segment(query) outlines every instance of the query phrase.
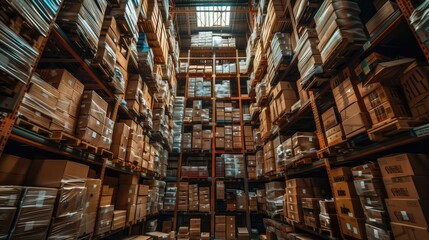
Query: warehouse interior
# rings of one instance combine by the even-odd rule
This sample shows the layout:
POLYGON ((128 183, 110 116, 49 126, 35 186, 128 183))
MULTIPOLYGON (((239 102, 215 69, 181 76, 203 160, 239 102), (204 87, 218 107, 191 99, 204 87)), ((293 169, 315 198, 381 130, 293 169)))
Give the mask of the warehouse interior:
POLYGON ((429 192, 426 185, 429 178, 429 0, 80 0, 0 1, 0 239, 17 240, 35 239, 238 240, 314 240, 318 239, 399 240, 429 240, 429 192))

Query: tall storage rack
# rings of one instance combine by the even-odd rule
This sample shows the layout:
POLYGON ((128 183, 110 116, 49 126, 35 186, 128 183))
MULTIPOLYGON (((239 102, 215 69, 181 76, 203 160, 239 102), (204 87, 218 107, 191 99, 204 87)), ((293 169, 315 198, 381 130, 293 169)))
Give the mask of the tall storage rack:
MULTIPOLYGON (((330 171, 335 168, 358 166, 373 161, 380 157, 390 154, 403 152, 428 153, 425 149, 429 140, 427 133, 429 126, 426 119, 390 135, 381 140, 376 140, 366 132, 352 138, 343 140, 339 144, 328 146, 321 117, 320 115, 335 104, 332 94, 332 84, 330 80, 348 66, 353 68, 374 51, 388 54, 389 50, 396 51, 392 55, 397 54, 403 56, 416 58, 427 65, 429 58, 428 49, 419 39, 410 23, 410 16, 417 6, 417 2, 401 0, 397 0, 398 9, 380 26, 370 38, 354 51, 344 64, 332 72, 320 74, 309 78, 304 88, 308 93, 309 99, 302 103, 299 109, 283 117, 271 130, 271 135, 267 140, 273 139, 278 135, 289 136, 300 131, 316 132, 320 147, 317 153, 317 158, 308 164, 296 166, 292 165, 286 167, 283 177, 281 172, 277 177, 267 179, 264 181, 273 181, 312 177, 325 177, 329 179, 331 190, 334 180, 330 171), (405 44, 408 52, 402 48, 405 44)), ((276 220, 279 224, 291 224, 296 232, 303 232, 322 239, 344 239, 345 235, 343 231, 338 235, 333 235, 288 219, 276 220)), ((291 23, 292 29, 285 29, 295 37, 292 41, 298 42, 299 28, 307 27, 315 28, 314 20, 304 24, 295 22, 293 11, 294 5, 301 1, 287 1, 285 9, 287 17, 286 21, 291 23)), ((295 82, 300 80, 298 69, 298 58, 295 53, 290 63, 275 81, 270 82, 273 88, 279 81, 295 82)), ((374 14, 375 10, 370 8, 371 1, 363 3, 359 2, 362 11, 366 11, 366 21, 374 14)), ((256 79, 252 84, 252 94, 254 94, 254 86, 262 79, 256 79)), ((266 107, 270 100, 268 95, 268 101, 260 107, 266 107)), ((314 13, 319 9, 308 9, 314 13)))
MULTIPOLYGON (((215 110, 216 102, 223 101, 237 101, 240 112, 240 121, 232 124, 237 124, 244 125, 243 118, 242 101, 249 101, 250 97, 242 96, 241 90, 242 78, 246 79, 247 75, 240 74, 239 65, 239 54, 237 49, 219 47, 214 49, 191 49, 181 55, 188 55, 180 59, 184 62, 189 63, 192 61, 208 61, 212 63, 213 73, 193 73, 187 72, 178 74, 178 78, 179 88, 184 87, 184 92, 185 104, 195 100, 204 100, 203 107, 211 107, 211 111, 210 115, 211 121, 207 124, 203 124, 203 129, 208 129, 212 130, 211 144, 211 150, 202 152, 201 150, 182 150, 178 155, 177 179, 167 177, 167 181, 176 181, 178 185, 181 182, 197 183, 205 186, 209 185, 211 190, 210 195, 211 200, 209 213, 197 212, 183 212, 178 210, 177 205, 174 214, 174 220, 173 229, 178 230, 178 220, 185 216, 191 217, 202 218, 202 227, 210 221, 210 232, 212 237, 215 232, 215 215, 225 215, 240 216, 242 220, 238 225, 250 229, 250 214, 248 208, 248 184, 247 177, 241 178, 221 178, 216 176, 216 158, 223 154, 240 154, 244 156, 247 154, 243 144, 240 149, 226 150, 216 149, 216 126, 223 126, 228 123, 216 121, 216 114, 215 110), (216 207, 216 181, 220 181, 237 186, 244 190, 245 200, 244 210, 240 211, 219 211, 216 207), (185 160, 190 157, 199 157, 205 159, 204 161, 209 163, 209 178, 184 178, 180 172, 185 160), (198 77, 206 79, 211 79, 211 85, 212 89, 210 97, 192 97, 187 95, 188 85, 188 79, 198 77), (217 78, 231 81, 231 89, 235 96, 220 98, 215 96, 215 86, 217 78), (236 73, 216 73, 216 60, 227 60, 233 62, 236 67, 236 73)), ((190 124, 184 123, 183 130, 195 123, 190 124)), ((244 143, 244 137, 242 133, 241 139, 244 143)))
MULTIPOLYGON (((143 124, 143 117, 130 110, 123 102, 124 94, 117 94, 99 70, 90 64, 89 60, 84 58, 83 50, 73 42, 63 29, 57 24, 56 19, 64 1, 58 1, 60 5, 53 20, 49 23, 49 30, 45 37, 41 36, 35 47, 39 51, 36 60, 32 66, 26 85, 16 88, 12 99, 7 99, 1 104, 7 104, 7 108, 13 105, 13 110, 6 112, 1 112, 0 123, 0 156, 4 153, 21 154, 25 157, 64 159, 71 161, 88 165, 91 169, 96 171, 97 178, 104 182, 105 176, 136 175, 141 183, 146 180, 160 180, 161 178, 158 172, 150 171, 139 166, 133 166, 119 162, 115 159, 111 151, 93 146, 69 134, 54 135, 48 130, 39 127, 35 124, 25 122, 19 125, 15 125, 19 107, 27 90, 32 83, 31 78, 39 67, 50 67, 63 68, 70 71, 79 70, 84 73, 85 79, 81 80, 84 84, 85 90, 93 90, 103 98, 108 104, 108 112, 107 116, 114 120, 131 120, 137 123, 144 129, 144 133, 154 142, 158 142, 166 149, 170 150, 166 140, 151 135, 151 128, 143 124)), ((153 214, 133 223, 127 222, 124 227, 106 232, 100 235, 92 236, 84 236, 84 239, 102 239, 133 234, 143 234, 148 220, 156 219, 159 214, 153 214)), ((129 64, 128 69, 128 74, 140 74, 136 59, 132 60, 131 51, 127 51, 127 47, 130 42, 122 40, 121 44, 122 53, 129 64)), ((143 13, 142 3, 135 12, 143 13)), ((22 38, 16 41, 24 41, 22 38)))

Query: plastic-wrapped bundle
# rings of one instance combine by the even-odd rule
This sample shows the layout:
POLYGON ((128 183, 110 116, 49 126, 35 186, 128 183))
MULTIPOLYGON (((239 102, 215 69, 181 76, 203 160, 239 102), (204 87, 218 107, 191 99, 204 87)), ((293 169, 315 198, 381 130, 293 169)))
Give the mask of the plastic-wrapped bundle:
POLYGON ((78 231, 80 226, 82 216, 82 212, 72 212, 74 213, 69 213, 52 219, 52 221, 48 238, 53 240, 58 239, 77 239, 78 235, 78 231))
POLYGON ((281 214, 283 211, 283 197, 285 193, 285 186, 284 182, 271 182, 265 184, 266 193, 267 207, 267 212, 271 217, 275 217, 277 215, 281 214))
POLYGON ((222 80, 222 83, 218 84, 215 84, 215 93, 216 97, 220 98, 224 98, 231 97, 231 93, 230 82, 229 80, 222 80))
POLYGON ((103 233, 107 232, 111 230, 112 221, 113 219, 114 205, 109 205, 105 206, 101 206, 98 211, 97 223, 96 226, 95 231, 95 235, 99 235, 103 233))
POLYGON ((163 207, 165 211, 174 211, 176 205, 176 201, 177 187, 176 183, 170 182, 169 181, 166 185, 166 188, 164 202, 164 207, 163 207))
POLYGON ((16 219, 15 224, 9 236, 12 239, 45 239, 50 226, 51 218, 54 208, 57 195, 57 189, 51 188, 27 187, 23 187, 22 190, 21 204, 15 219, 16 219))

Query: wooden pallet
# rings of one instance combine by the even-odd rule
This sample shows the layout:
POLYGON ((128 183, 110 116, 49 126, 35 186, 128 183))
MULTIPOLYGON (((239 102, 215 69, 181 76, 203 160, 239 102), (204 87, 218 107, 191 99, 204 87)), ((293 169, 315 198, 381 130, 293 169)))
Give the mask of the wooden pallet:
POLYGON ((97 146, 96 148, 96 146, 89 143, 85 141, 81 141, 79 145, 75 147, 78 149, 83 150, 89 153, 96 154, 97 154, 98 148, 97 146))
POLYGON ((80 145, 81 144, 81 140, 78 138, 68 133, 61 131, 53 131, 52 133, 51 140, 52 140, 66 144, 70 146, 76 147, 80 145))
POLYGON ((99 155, 104 158, 113 159, 114 153, 109 150, 101 148, 98 148, 97 155, 99 155))
POLYGON ((389 119, 379 123, 372 128, 368 130, 368 135, 370 140, 378 142, 378 141, 382 141, 386 140, 390 137, 399 133, 411 130, 413 128, 422 124, 423 122, 422 120, 409 118, 392 118, 394 119, 389 119))
POLYGON ((21 118, 17 118, 15 124, 16 125, 26 129, 37 133, 40 135, 50 138, 52 134, 52 132, 31 122, 23 119, 21 118))

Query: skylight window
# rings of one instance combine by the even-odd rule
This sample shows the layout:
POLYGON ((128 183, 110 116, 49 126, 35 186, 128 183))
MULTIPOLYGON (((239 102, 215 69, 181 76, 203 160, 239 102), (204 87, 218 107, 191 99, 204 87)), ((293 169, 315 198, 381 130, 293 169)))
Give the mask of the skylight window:
POLYGON ((196 6, 197 14, 197 26, 200 27, 229 27, 230 23, 230 6, 198 6, 197 8, 196 6))

